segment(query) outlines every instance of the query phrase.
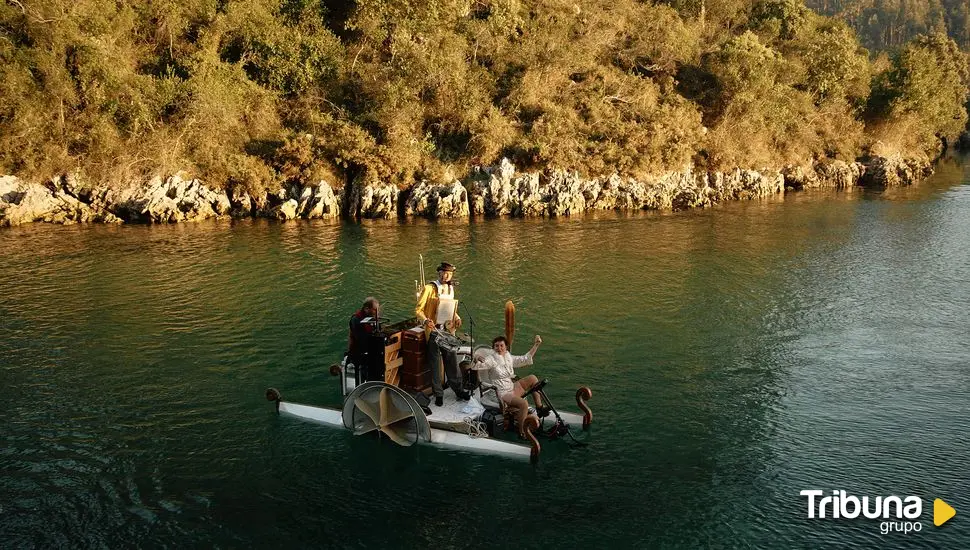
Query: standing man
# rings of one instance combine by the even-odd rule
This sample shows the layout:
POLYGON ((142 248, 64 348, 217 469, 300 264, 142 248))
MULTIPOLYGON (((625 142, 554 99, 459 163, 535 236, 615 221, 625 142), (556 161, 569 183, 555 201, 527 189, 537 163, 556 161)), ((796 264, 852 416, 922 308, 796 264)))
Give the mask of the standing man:
POLYGON ((452 281, 456 267, 447 262, 443 262, 437 267, 438 279, 425 286, 418 300, 415 312, 417 319, 424 324, 428 343, 428 363, 432 373, 432 386, 435 397, 435 404, 440 407, 443 403, 443 389, 439 369, 439 365, 443 356, 448 385, 459 399, 468 400, 470 395, 462 389, 462 376, 459 368, 456 351, 439 348, 437 335, 434 329, 445 330, 452 333, 461 326, 462 321, 457 311, 457 302, 452 281))
POLYGON ((355 364, 355 380, 357 385, 367 381, 384 381, 384 362, 383 335, 380 334, 378 318, 379 314, 379 301, 373 297, 367 297, 361 308, 352 315, 349 323, 350 329, 348 341, 348 362, 355 364))

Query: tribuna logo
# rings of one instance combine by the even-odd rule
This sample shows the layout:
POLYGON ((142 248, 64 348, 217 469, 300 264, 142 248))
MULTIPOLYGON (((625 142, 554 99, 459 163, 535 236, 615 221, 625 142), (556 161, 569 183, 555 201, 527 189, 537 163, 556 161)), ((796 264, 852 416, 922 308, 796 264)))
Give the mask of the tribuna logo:
POLYGON ((922 499, 916 496, 860 497, 848 494, 843 490, 833 490, 830 496, 824 496, 823 490, 803 490, 799 494, 807 498, 807 518, 812 519, 840 518, 853 519, 861 517, 872 519, 881 519, 880 530, 883 535, 894 531, 903 533, 918 532, 922 530, 922 524, 917 519, 921 516, 923 507, 922 499))

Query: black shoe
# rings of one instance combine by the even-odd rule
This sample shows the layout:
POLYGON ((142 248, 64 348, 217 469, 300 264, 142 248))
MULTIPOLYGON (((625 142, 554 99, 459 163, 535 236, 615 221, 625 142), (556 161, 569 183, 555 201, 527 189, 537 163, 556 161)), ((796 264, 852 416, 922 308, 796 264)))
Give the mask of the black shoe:
POLYGON ((439 395, 438 395, 436 396, 435 397, 435 405, 439 407, 443 406, 443 396, 439 395))
POLYGON ((432 410, 428 407, 422 406, 422 410, 426 416, 429 416, 433 414, 432 410))
POLYGON ((461 391, 461 392, 457 394, 457 399, 462 401, 466 401, 470 400, 471 396, 470 392, 465 391, 461 391))
POLYGON ((548 416, 551 410, 549 407, 540 407, 536 410, 536 414, 541 418, 544 418, 548 416))

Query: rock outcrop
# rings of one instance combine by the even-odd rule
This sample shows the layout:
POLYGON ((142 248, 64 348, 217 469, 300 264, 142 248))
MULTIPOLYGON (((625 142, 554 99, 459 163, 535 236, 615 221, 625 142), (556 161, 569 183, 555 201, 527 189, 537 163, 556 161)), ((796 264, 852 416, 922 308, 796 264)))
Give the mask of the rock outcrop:
POLYGON ((299 216, 306 219, 330 219, 340 217, 341 207, 339 196, 335 194, 332 187, 326 181, 321 181, 315 186, 309 186, 302 189, 298 195, 300 198, 297 207, 297 211, 299 216))
POLYGON ((892 187, 910 185, 926 177, 932 173, 932 167, 929 162, 913 159, 907 159, 898 154, 887 157, 874 157, 867 160, 865 173, 859 183, 866 187, 892 187))
POLYGON ((838 189, 848 189, 858 185, 861 179, 866 172, 866 166, 859 162, 848 163, 840 160, 825 160, 816 164, 815 170, 822 187, 830 187, 838 189))
POLYGON ((274 218, 281 221, 297 219, 326 219, 339 218, 341 211, 341 201, 327 182, 321 180, 318 184, 306 187, 294 186, 280 189, 274 193, 252 199, 253 203, 258 205, 256 210, 267 211, 266 217, 274 218))
POLYGON ((366 184, 356 181, 347 186, 347 208, 345 212, 348 217, 356 219, 365 218, 391 218, 397 216, 397 204, 400 191, 395 185, 386 183, 374 183, 366 184))
POLYGON ((234 218, 246 218, 256 216, 258 211, 257 202, 247 191, 241 190, 231 190, 228 196, 230 201, 230 215, 234 218))
POLYGON ((644 183, 631 179, 625 179, 615 174, 604 180, 591 180, 583 183, 583 192, 588 209, 609 210, 640 209, 647 200, 647 191, 644 183))
POLYGON ((273 217, 281 221, 296 219, 298 218, 298 212, 299 202, 295 199, 287 199, 275 207, 272 212, 273 217))
POLYGON ((476 179, 473 184, 471 201, 472 211, 475 215, 500 216, 565 216, 579 214, 589 210, 633 210, 646 209, 665 210, 704 207, 726 200, 742 200, 782 193, 784 189, 784 178, 779 173, 738 170, 728 174, 716 173, 695 173, 688 168, 682 171, 672 171, 655 178, 639 181, 614 175, 608 178, 584 180, 576 172, 552 171, 546 183, 535 173, 516 175, 513 166, 506 159, 500 166, 482 171, 487 177, 476 179))
POLYGON ((795 190, 822 188, 849 189, 859 184, 860 180, 866 172, 866 166, 859 162, 848 163, 840 160, 825 159, 807 167, 789 165, 782 169, 786 187, 795 190))
POLYGON ((0 180, 0 226, 18 225, 33 222, 44 222, 66 224, 90 222, 117 223, 121 220, 105 208, 103 202, 104 194, 83 188, 73 176, 64 176, 53 179, 43 184, 25 182, 13 176, 2 176, 0 180))
POLYGON ((468 194, 464 186, 457 180, 450 184, 442 185, 437 185, 424 181, 418 183, 411 190, 406 201, 404 212, 406 216, 419 216, 433 219, 440 218, 465 218, 469 216, 469 205, 468 194))
POLYGON ((201 181, 176 175, 165 179, 155 178, 144 185, 115 189, 106 185, 90 186, 71 176, 61 176, 41 184, 24 182, 12 176, 0 176, 0 226, 42 221, 57 223, 116 222, 169 223, 223 217, 265 217, 281 220, 329 218, 395 218, 399 214, 437 219, 476 216, 570 216, 593 210, 675 210, 706 207, 725 201, 755 199, 807 188, 847 189, 857 186, 888 187, 913 184, 933 172, 928 162, 895 156, 871 158, 864 163, 826 159, 806 166, 788 165, 779 172, 735 169, 731 172, 697 172, 689 167, 640 180, 613 175, 609 177, 585 179, 575 172, 559 171, 517 173, 514 165, 506 158, 496 166, 478 168, 467 181, 442 184, 422 181, 402 194, 394 184, 354 182, 338 193, 324 180, 310 186, 279 187, 274 191, 249 191, 230 189, 228 194, 208 188, 201 181))
POLYGON ((224 193, 213 191, 196 179, 184 180, 179 174, 165 179, 157 177, 152 179, 147 186, 127 190, 119 194, 119 200, 115 201, 114 209, 118 216, 128 222, 157 223, 173 223, 187 221, 196 221, 228 215, 232 206, 229 199, 224 193))

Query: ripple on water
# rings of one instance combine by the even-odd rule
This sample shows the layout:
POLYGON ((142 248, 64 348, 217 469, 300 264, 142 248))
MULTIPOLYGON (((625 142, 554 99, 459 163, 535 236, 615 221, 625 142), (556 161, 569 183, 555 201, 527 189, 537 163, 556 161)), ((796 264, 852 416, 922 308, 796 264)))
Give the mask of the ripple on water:
MULTIPOLYGON (((584 220, 499 220, 471 223, 278 224, 261 222, 194 224, 174 227, 64 228, 41 226, 0 231, 0 382, 14 390, 0 405, 0 488, 8 501, 0 518, 0 535, 20 546, 215 546, 253 546, 296 540, 308 545, 376 546, 392 538, 405 547, 458 545, 497 538, 495 528, 535 517, 530 533, 550 546, 742 546, 893 545, 867 522, 805 524, 799 490, 811 487, 842 488, 860 493, 943 495, 958 509, 966 507, 968 389, 966 326, 969 320, 968 186, 937 182, 925 188, 883 193, 829 194, 663 215, 592 216, 584 220), (261 392, 275 385, 294 401, 336 405, 340 395, 325 369, 346 347, 346 319, 366 295, 378 295, 392 319, 411 315, 418 253, 429 271, 443 258, 459 265, 460 296, 467 304, 481 342, 503 331, 502 308, 508 298, 517 303, 515 352, 524 352, 536 332, 545 340, 532 371, 550 380, 549 395, 561 408, 575 410, 575 387, 592 386, 595 424, 581 449, 544 441, 543 463, 535 469, 494 458, 427 448, 391 449, 376 440, 277 417, 261 392)), ((953 531, 932 532, 934 544, 959 546, 953 531)))

